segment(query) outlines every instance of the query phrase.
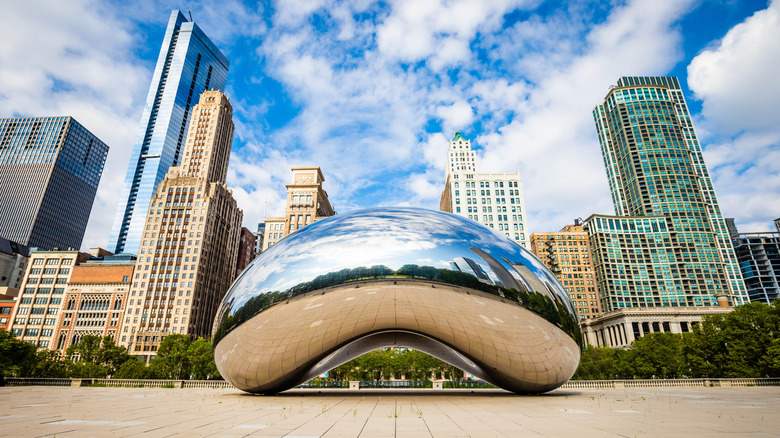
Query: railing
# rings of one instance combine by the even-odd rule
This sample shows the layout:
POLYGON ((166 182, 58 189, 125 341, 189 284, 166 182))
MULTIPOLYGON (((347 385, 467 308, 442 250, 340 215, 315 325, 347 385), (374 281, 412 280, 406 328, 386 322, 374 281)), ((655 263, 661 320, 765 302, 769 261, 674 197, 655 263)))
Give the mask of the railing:
POLYGON ((233 385, 226 381, 222 380, 185 380, 181 382, 183 388, 234 388, 233 385))
MULTIPOLYGON (((5 377, 5 384, 9 386, 53 386, 76 387, 88 386, 103 387, 148 388, 194 388, 215 389, 234 388, 229 382, 222 380, 162 380, 140 379, 99 379, 35 378, 5 377)), ((742 387, 765 386, 780 386, 780 378, 752 378, 714 379, 645 379, 623 380, 570 380, 559 388, 564 389, 657 388, 664 387, 742 387)), ((347 388, 416 389, 425 388, 458 389, 496 389, 495 385, 479 380, 465 380, 443 381, 417 380, 367 381, 353 382, 360 384, 352 387, 348 381, 313 380, 300 385, 296 388, 347 388)))
POLYGON ((482 380, 455 380, 451 381, 443 381, 443 389, 448 389, 452 388, 459 389, 494 389, 497 387, 482 380))
POLYGON ((111 379, 89 378, 80 379, 60 378, 30 378, 6 377, 5 379, 7 386, 57 386, 80 387, 84 386, 105 387, 146 388, 234 388, 229 382, 222 380, 169 380, 147 379, 111 379))
POLYGON ((173 388, 176 381, 164 380, 138 379, 81 379, 85 384, 79 385, 82 386, 111 387, 152 388, 173 388))
POLYGON ((642 388, 665 387, 738 387, 763 386, 780 386, 780 378, 748 378, 726 379, 713 378, 709 379, 705 378, 699 378, 697 379, 640 379, 618 380, 571 380, 560 387, 563 389, 594 389, 617 388, 642 388))
POLYGON ((420 388, 433 388, 433 381, 429 380, 383 380, 381 381, 360 381, 359 388, 384 388, 388 389, 397 388, 409 388, 413 389, 420 388))
POLYGON ((349 381, 322 380, 312 380, 298 386, 297 388, 349 388, 349 381))
POLYGON ((11 386, 71 386, 71 379, 45 378, 23 378, 5 377, 5 381, 6 385, 11 386))

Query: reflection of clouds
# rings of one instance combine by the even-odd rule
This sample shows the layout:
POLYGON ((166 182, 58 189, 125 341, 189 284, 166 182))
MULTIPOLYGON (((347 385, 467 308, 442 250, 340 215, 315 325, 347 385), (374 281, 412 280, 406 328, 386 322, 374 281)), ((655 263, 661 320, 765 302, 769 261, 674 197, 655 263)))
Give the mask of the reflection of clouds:
POLYGON ((314 223, 295 232, 261 254, 235 283, 223 301, 234 311, 255 296, 276 291, 284 291, 322 275, 346 269, 383 265, 395 270, 407 264, 447 269, 454 269, 449 263, 457 258, 473 257, 474 253, 469 248, 478 248, 493 258, 492 264, 507 265, 499 274, 485 262, 478 264, 496 284, 502 277, 517 275, 504 260, 524 265, 543 283, 549 284, 563 302, 568 302, 565 293, 544 267, 531 253, 508 239, 502 234, 475 221, 448 213, 412 208, 378 208, 351 212, 330 217, 314 223))

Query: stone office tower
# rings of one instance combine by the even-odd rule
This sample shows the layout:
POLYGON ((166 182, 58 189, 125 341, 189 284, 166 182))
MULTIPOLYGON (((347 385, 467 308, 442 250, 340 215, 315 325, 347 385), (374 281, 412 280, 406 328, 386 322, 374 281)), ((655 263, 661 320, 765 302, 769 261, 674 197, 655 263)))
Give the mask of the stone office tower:
POLYGON ((209 337, 214 316, 218 306, 235 277, 241 229, 242 213, 225 184, 233 134, 232 109, 227 97, 221 91, 208 91, 201 94, 199 103, 194 107, 180 166, 171 167, 152 198, 143 230, 140 249, 120 338, 119 345, 127 346, 129 353, 148 360, 154 355, 162 338, 172 333, 187 334, 193 337, 209 337))
POLYGON ((471 148, 470 141, 457 132, 449 144, 446 166, 446 181, 440 202, 440 210, 467 217, 497 230, 523 247, 530 248, 525 218, 525 207, 521 173, 476 173, 476 154, 471 148))
POLYGON ((0 119, 0 236, 19 244, 44 250, 80 248, 109 147, 70 116, 56 117, 14 118, 0 119))
POLYGON ((603 311, 607 312, 624 307, 693 306, 713 306, 717 304, 716 294, 727 293, 735 305, 747 302, 746 291, 725 223, 723 219, 679 82, 675 77, 622 77, 593 112, 614 205, 617 216, 594 215, 586 220, 585 227, 590 235, 603 311))
POLYGON ((327 193, 323 188, 324 177, 319 167, 297 167, 291 169, 293 173, 293 184, 287 184, 287 203, 284 217, 267 217, 265 220, 263 244, 263 251, 277 243, 286 236, 303 227, 326 217, 332 216, 337 213, 330 204, 327 193))
POLYGON ((180 11, 174 10, 171 14, 142 115, 111 232, 107 249, 115 253, 130 253, 137 254, 142 240, 143 228, 150 202, 169 167, 181 164, 185 137, 192 115, 192 108, 201 93, 211 89, 224 90, 229 64, 226 58, 194 22, 188 22, 180 11))

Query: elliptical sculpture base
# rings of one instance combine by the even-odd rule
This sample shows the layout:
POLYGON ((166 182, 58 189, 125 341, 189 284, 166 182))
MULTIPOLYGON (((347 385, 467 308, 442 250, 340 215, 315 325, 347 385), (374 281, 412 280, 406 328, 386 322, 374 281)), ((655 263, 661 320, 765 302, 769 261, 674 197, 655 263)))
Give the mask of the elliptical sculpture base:
POLYGON ((324 219, 294 232, 260 255, 239 277, 224 298, 214 322, 213 337, 216 364, 222 376, 241 390, 257 393, 273 393, 289 389, 369 351, 388 346, 402 346, 426 352, 502 388, 519 393, 542 393, 564 384, 574 374, 580 358, 581 334, 575 311, 563 287, 534 255, 499 233, 472 220, 446 213, 407 208, 381 208, 351 212, 324 219))

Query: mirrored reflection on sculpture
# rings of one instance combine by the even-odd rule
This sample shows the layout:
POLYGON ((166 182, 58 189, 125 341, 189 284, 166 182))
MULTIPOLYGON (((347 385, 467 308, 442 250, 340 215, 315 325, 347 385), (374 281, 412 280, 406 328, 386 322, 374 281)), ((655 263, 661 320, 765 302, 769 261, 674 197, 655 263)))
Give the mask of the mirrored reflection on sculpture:
POLYGON ((561 285, 534 255, 499 233, 472 220, 447 213, 411 208, 377 208, 336 215, 300 229, 261 254, 237 279, 225 297, 216 316, 213 332, 216 364, 223 377, 242 390, 257 393, 271 393, 286 390, 369 351, 388 346, 402 346, 426 352, 502 388, 519 393, 540 393, 559 387, 573 375, 580 359, 581 335, 573 307, 561 285))

